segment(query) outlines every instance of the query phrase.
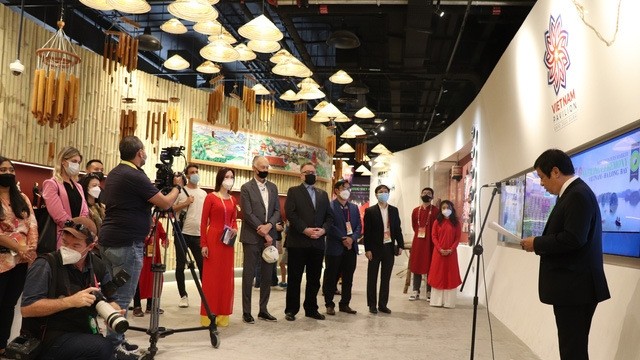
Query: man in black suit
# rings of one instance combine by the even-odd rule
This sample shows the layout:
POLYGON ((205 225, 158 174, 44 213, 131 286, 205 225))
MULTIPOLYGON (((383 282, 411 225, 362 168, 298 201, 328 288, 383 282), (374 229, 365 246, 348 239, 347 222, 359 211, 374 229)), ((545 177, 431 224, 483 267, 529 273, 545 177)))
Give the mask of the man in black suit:
POLYGON ((268 160, 261 156, 255 156, 252 165, 255 177, 241 186, 241 199, 243 218, 243 230, 240 236, 240 240, 243 245, 243 267, 242 290, 243 322, 253 325, 255 321, 251 313, 251 299, 252 285, 258 262, 262 265, 260 267, 261 273, 259 309, 258 318, 267 321, 276 321, 277 319, 269 313, 267 309, 271 288, 271 281, 273 266, 265 261, 261 255, 266 246, 274 245, 277 234, 276 225, 280 220, 280 206, 277 186, 267 180, 269 165, 268 160))
POLYGON ((541 180, 542 186, 550 193, 558 196, 558 200, 549 217, 542 236, 524 238, 520 243, 524 250, 540 255, 539 285, 539 297, 542 302, 553 305, 558 333, 561 360, 588 360, 588 339, 592 318, 598 303, 611 297, 609 291, 603 268, 601 216, 595 195, 586 183, 575 175, 574 167, 569 156, 560 150, 551 149, 542 153, 534 163, 534 168, 541 180))
POLYGON ((309 162, 302 165, 300 174, 303 184, 289 188, 285 204, 285 213, 289 223, 289 230, 286 242, 286 246, 288 250, 288 271, 289 281, 286 296, 285 318, 289 321, 294 321, 300 306, 300 290, 302 275, 306 270, 306 284, 304 305, 305 316, 324 321, 325 316, 318 312, 317 297, 320 286, 320 279, 325 247, 325 237, 333 223, 333 214, 330 208, 328 193, 313 186, 316 181, 316 169, 314 164, 309 162))
POLYGON ((394 255, 400 255, 404 246, 403 237, 398 209, 388 204, 390 189, 385 185, 379 185, 374 190, 379 203, 366 209, 364 216, 364 237, 365 255, 369 261, 367 272, 367 302, 370 313, 375 314, 379 311, 390 315, 391 311, 387 306, 389 294, 389 284, 394 262, 394 255), (381 267, 381 274, 379 299, 376 300, 378 271, 381 267))

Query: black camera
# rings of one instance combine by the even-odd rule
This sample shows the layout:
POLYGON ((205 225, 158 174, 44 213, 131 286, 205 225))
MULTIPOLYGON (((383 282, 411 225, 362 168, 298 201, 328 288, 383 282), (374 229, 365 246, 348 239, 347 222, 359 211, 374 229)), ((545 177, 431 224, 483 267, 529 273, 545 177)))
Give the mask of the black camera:
POLYGON ((180 156, 184 156, 183 150, 185 150, 185 146, 181 146, 177 147, 168 147, 161 149, 160 156, 160 163, 156 164, 157 171, 156 172, 156 178, 154 182, 156 187, 164 192, 168 192, 173 186, 173 179, 177 176, 183 176, 183 173, 174 173, 172 168, 174 157, 180 156))
POLYGON ((101 291, 106 297, 110 297, 114 295, 117 289, 125 284, 131 278, 129 274, 124 270, 120 270, 112 279, 112 280, 107 283, 101 284, 101 291))
POLYGON ((14 339, 7 345, 4 357, 7 357, 9 359, 32 360, 37 358, 40 352, 41 343, 39 339, 34 338, 21 335, 14 339))

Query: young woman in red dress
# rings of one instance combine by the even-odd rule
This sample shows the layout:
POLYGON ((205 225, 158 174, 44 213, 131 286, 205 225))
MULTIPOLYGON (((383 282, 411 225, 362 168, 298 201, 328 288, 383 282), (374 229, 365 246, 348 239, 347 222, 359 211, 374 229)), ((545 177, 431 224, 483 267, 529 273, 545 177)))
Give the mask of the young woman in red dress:
MULTIPOLYGON (((226 227, 232 236, 237 235, 237 226, 236 222, 237 214, 235 201, 230 193, 234 183, 234 170, 227 168, 222 168, 217 173, 214 191, 205 198, 202 214, 201 227, 201 249, 203 257, 203 264, 202 285, 205 298, 212 313, 216 315, 216 326, 229 326, 229 316, 233 310, 234 288, 234 247, 221 242, 221 238, 226 227)), ((203 304, 201 307, 201 325, 206 326, 211 324, 203 304)))
POLYGON ((435 222, 433 223, 432 238, 434 246, 428 281, 432 288, 430 303, 431 306, 443 306, 447 308, 454 308, 456 304, 457 294, 456 288, 461 284, 457 253, 457 248, 461 235, 461 226, 452 202, 445 200, 440 203, 440 211, 435 222))

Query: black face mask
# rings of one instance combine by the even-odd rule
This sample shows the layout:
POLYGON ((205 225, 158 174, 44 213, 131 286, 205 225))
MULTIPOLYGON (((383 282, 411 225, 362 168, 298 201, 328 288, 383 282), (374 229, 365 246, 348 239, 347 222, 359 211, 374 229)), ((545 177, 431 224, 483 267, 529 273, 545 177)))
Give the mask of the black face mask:
POLYGON ((16 184, 15 174, 7 173, 3 174, 0 174, 0 186, 4 187, 8 187, 15 186, 16 184))
POLYGON ((269 172, 267 171, 258 171, 257 174, 259 178, 265 179, 267 177, 269 172))
POLYGON ((426 203, 430 202, 432 199, 432 197, 428 195, 425 195, 421 196, 422 201, 426 203))
POLYGON ((316 175, 314 174, 307 174, 306 173, 304 182, 308 185, 314 185, 316 181, 316 175))

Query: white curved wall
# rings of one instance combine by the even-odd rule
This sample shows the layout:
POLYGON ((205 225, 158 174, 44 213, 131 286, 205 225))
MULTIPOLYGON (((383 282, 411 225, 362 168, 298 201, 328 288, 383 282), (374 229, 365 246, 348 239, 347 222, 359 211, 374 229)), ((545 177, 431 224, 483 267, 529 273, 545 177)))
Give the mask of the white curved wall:
MULTIPOLYGON (((390 202, 399 205, 404 223, 409 224, 411 209, 416 206, 416 194, 420 187, 420 171, 424 167, 446 158, 471 140, 471 127, 476 123, 480 134, 478 148, 478 183, 483 184, 501 180, 531 168, 536 157, 546 149, 556 147, 569 152, 623 128, 639 125, 640 113, 640 22, 637 17, 640 12, 640 1, 622 1, 618 20, 617 1, 580 0, 585 10, 585 21, 596 29, 606 41, 613 39, 617 25, 619 30, 613 43, 609 47, 581 19, 572 0, 539 0, 494 70, 479 95, 461 117, 442 134, 417 147, 397 153, 389 177, 402 180, 390 202), (543 62, 545 48, 544 35, 549 26, 550 17, 562 16, 563 28, 569 35, 568 48, 571 64, 567 72, 567 89, 560 89, 560 96, 573 88, 576 96, 577 119, 557 132, 553 127, 551 106, 558 98, 546 81, 547 69, 543 62)), ((556 331, 552 308, 539 302, 537 291, 539 257, 513 248, 498 246, 496 233, 486 228, 484 236, 487 287, 490 310, 543 359, 558 359, 556 331)), ((640 273, 638 260, 628 261, 626 265, 613 264, 616 259, 607 258, 605 269, 613 298, 600 304, 595 315, 590 338, 591 359, 640 360, 640 273)), ((483 190, 480 213, 484 214, 490 195, 490 190, 483 190)), ((461 268, 466 269, 469 249, 460 258, 461 268)), ((495 206, 488 220, 497 220, 495 206)), ((372 181, 375 186, 377 178, 372 176, 372 181)))

